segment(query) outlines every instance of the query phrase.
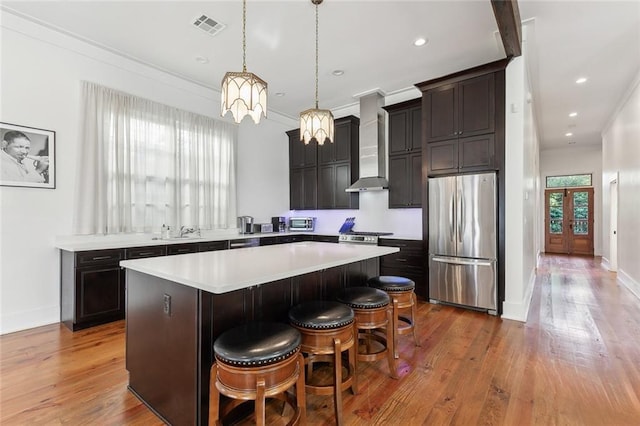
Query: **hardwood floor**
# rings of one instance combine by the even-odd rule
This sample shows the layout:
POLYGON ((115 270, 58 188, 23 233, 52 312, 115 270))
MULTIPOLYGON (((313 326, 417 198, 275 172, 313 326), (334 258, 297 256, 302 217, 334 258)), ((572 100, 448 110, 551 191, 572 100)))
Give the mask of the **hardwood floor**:
MULTIPOLYGON (((359 365, 360 394, 344 393, 345 423, 352 425, 482 424, 487 425, 640 425, 640 301, 615 280, 615 275, 600 267, 599 259, 561 256, 545 256, 539 269, 527 324, 496 318, 482 313, 421 302, 418 311, 419 337, 423 347, 413 347, 411 336, 401 336, 400 360, 398 366, 399 380, 390 379, 386 361, 359 365)), ((124 321, 73 333, 58 324, 0 336, 0 421, 2 425, 78 424, 111 425, 154 425, 163 423, 127 390, 127 374, 124 363, 124 321)), ((308 424, 313 425, 333 424, 332 397, 310 396, 308 400, 308 424)))

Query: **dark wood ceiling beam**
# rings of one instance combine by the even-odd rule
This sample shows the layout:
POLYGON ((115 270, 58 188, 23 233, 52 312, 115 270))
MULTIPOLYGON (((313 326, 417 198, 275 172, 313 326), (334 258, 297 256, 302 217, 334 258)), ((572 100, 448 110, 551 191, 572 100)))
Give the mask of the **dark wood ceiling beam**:
POLYGON ((490 0, 492 5, 493 10, 501 37, 506 55, 509 58, 521 56, 521 43, 522 39, 521 28, 521 22, 517 0, 490 0))

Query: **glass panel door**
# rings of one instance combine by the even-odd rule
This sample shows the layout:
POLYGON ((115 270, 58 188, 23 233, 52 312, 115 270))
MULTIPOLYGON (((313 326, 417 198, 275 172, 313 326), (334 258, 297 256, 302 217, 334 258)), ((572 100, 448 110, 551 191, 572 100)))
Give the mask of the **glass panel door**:
POLYGON ((545 191, 545 252, 554 253, 593 255, 593 188, 580 188, 578 189, 549 189, 545 191))

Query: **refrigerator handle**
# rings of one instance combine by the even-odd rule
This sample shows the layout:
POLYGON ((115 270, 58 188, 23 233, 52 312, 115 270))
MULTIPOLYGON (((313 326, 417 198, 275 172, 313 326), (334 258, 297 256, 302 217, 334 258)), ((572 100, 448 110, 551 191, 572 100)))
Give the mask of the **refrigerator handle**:
POLYGON ((455 240, 454 217, 454 196, 450 196, 449 209, 449 230, 451 238, 451 240, 455 240))
POLYGON ((430 259, 435 262, 442 263, 454 264, 463 265, 488 266, 492 266, 494 262, 492 261, 484 260, 468 259, 452 258, 438 257, 434 256, 430 259))
POLYGON ((457 199, 456 214, 458 229, 458 242, 462 244, 463 234, 462 230, 463 232, 462 225, 463 227, 462 212, 462 196, 461 191, 457 190, 456 193, 457 199))

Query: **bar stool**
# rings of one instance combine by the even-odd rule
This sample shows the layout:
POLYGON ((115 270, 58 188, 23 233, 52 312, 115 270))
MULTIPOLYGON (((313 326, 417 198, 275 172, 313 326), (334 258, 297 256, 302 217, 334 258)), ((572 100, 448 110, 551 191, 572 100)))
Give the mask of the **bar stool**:
POLYGON ((334 408, 337 425, 342 425, 342 392, 350 387, 354 395, 357 393, 357 381, 355 373, 357 366, 357 336, 354 324, 354 314, 352 309, 342 303, 327 301, 312 301, 299 304, 290 309, 288 314, 291 324, 301 333, 301 352, 305 355, 306 371, 306 391, 310 394, 334 396, 334 408), (331 382, 319 380, 319 374, 314 374, 314 364, 332 363, 332 378, 331 382), (343 372, 342 352, 347 352, 348 361, 343 372))
POLYGON ((395 365, 394 352, 392 309, 390 305, 390 297, 384 291, 369 287, 351 287, 343 290, 336 299, 350 307, 354 310, 356 326, 358 333, 358 361, 375 361, 387 357, 391 378, 398 378, 395 365))
POLYGON ((396 276, 379 276, 368 279, 367 285, 385 291, 391 298, 393 306, 394 336, 394 354, 395 358, 399 358, 398 351, 398 335, 403 335, 412 332, 415 344, 415 346, 420 346, 416 333, 416 319, 417 299, 415 293, 415 282, 408 278, 396 276), (402 315, 402 311, 410 310, 410 316, 402 315))
POLYGON ((266 398, 275 398, 283 400, 295 410, 289 425, 306 423, 306 404, 304 386, 304 360, 300 351, 301 335, 296 329, 286 324, 263 322, 256 322, 233 328, 221 334, 214 343, 215 361, 211 368, 209 424, 216 424, 238 405, 250 400, 255 401, 255 412, 256 424, 261 426, 266 424, 266 398), (220 393, 232 399, 221 414, 219 405, 220 393), (295 403, 285 391, 296 385, 295 403))

